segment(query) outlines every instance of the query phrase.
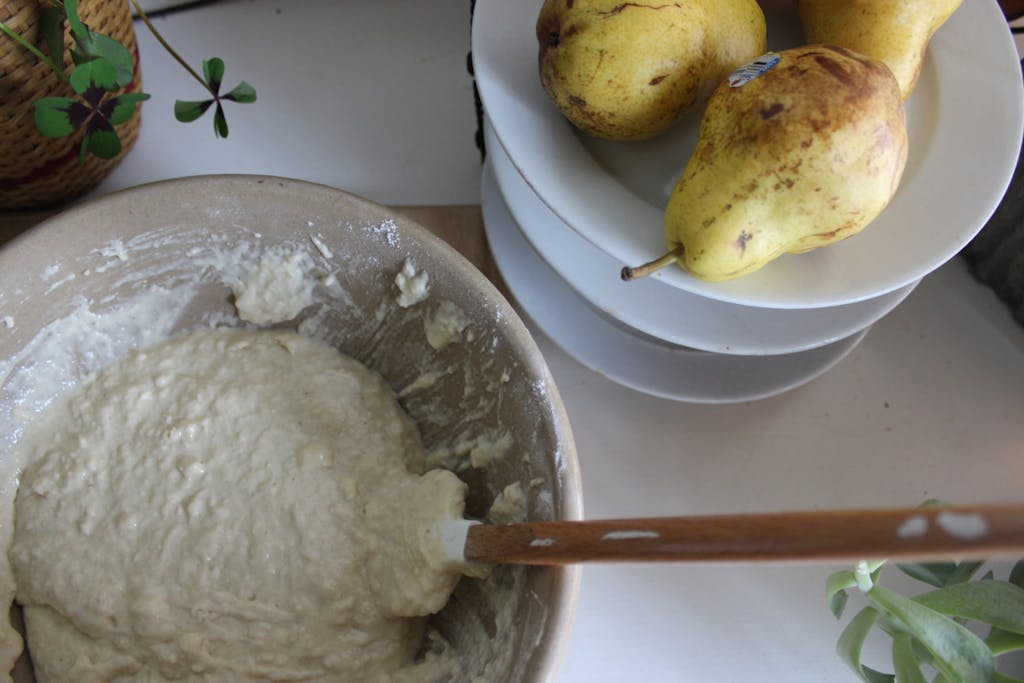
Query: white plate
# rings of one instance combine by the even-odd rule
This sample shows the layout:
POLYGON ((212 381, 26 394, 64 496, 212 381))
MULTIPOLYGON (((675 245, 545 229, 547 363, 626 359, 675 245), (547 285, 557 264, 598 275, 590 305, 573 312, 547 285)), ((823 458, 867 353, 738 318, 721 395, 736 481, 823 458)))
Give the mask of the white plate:
POLYGON ((534 252, 514 221, 500 194, 492 166, 487 162, 482 180, 482 205, 485 229, 494 260, 521 312, 568 354, 584 365, 618 383, 642 392, 669 399, 700 403, 731 403, 765 398, 805 384, 831 368, 857 345, 867 330, 826 346, 798 353, 768 356, 740 356, 710 353, 673 345, 631 330, 597 311, 578 295, 534 252))
MULTIPOLYGON (((880 217, 862 233, 840 243, 802 255, 786 255, 757 272, 725 283, 705 283, 672 266, 654 276, 680 289, 732 303, 775 308, 802 308, 835 306, 877 297, 920 279, 956 254, 981 228, 999 202, 1014 169, 1021 141, 1024 92, 1017 53, 996 0, 967 0, 932 38, 915 91, 907 104, 910 147, 908 164, 898 193, 880 217)), ((542 89, 538 78, 535 21, 543 0, 477 0, 474 14, 472 47, 475 75, 484 107, 513 162, 541 198, 563 221, 622 264, 637 265, 663 253, 662 216, 665 202, 693 147, 702 107, 696 107, 670 133, 643 143, 607 143, 579 134, 556 109, 542 89)), ((770 49, 781 49, 801 43, 799 26, 791 0, 763 0, 770 49)))
POLYGON ((538 254, 582 297, 604 313, 639 331, 671 343, 707 351, 746 355, 784 354, 811 349, 845 338, 871 325, 890 311, 912 291, 916 282, 877 298, 837 307, 787 310, 745 306, 723 302, 687 292, 648 278, 626 283, 618 277, 619 263, 570 229, 537 197, 518 172, 495 137, 491 126, 485 122, 486 146, 502 196, 519 228, 538 254))

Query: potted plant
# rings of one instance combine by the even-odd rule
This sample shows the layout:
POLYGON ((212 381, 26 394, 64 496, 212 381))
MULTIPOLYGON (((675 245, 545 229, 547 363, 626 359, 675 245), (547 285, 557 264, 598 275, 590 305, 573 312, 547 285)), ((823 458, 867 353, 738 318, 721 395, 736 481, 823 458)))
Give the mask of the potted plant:
POLYGON ((179 56, 156 30, 136 0, 8 0, 0 5, 0 209, 29 208, 61 203, 88 191, 109 174, 134 143, 140 128, 140 104, 150 96, 143 91, 131 11, 132 7, 157 40, 207 91, 206 99, 175 102, 175 117, 182 122, 197 120, 209 109, 214 109, 214 130, 217 137, 226 137, 229 131, 221 102, 255 102, 256 90, 244 82, 222 95, 223 61, 215 57, 204 61, 201 75, 179 56))

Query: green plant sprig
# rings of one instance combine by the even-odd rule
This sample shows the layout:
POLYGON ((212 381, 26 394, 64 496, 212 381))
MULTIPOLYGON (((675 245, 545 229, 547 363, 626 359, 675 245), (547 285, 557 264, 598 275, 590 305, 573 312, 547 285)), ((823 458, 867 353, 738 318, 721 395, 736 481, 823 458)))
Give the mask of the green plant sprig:
MULTIPOLYGON (((110 37, 91 30, 81 19, 78 12, 78 0, 54 0, 54 4, 41 12, 39 27, 49 54, 45 54, 1 21, 0 31, 53 69, 61 80, 69 83, 77 97, 42 97, 34 103, 36 128, 45 136, 53 138, 65 137, 84 129, 85 133, 79 151, 79 159, 83 164, 90 153, 99 158, 112 158, 121 152, 122 144, 115 127, 131 119, 139 103, 151 97, 144 92, 115 92, 127 88, 134 79, 136 68, 135 56, 122 44, 110 37), (63 66, 65 25, 70 26, 73 69, 67 74, 63 66)), ((187 122, 199 119, 206 110, 215 105, 214 130, 216 137, 228 137, 228 127, 222 101, 249 103, 256 101, 256 90, 244 81, 226 94, 220 94, 225 65, 218 57, 203 61, 204 76, 199 75, 169 44, 156 29, 136 0, 131 0, 140 18, 168 53, 210 93, 211 99, 199 101, 175 101, 175 115, 178 121, 187 122)))
POLYGON ((1007 580, 997 580, 990 571, 977 580, 971 580, 982 566, 981 562, 906 564, 896 565, 908 576, 932 586, 933 590, 908 598, 879 585, 878 578, 885 561, 861 562, 854 569, 833 573, 827 580, 827 596, 830 608, 837 619, 841 618, 847 602, 847 590, 858 588, 869 604, 852 618, 838 639, 837 651, 859 678, 867 683, 926 683, 925 669, 937 671, 932 683, 1022 683, 1021 679, 1013 678, 998 671, 996 658, 1007 653, 1024 649, 1024 563, 1023 559, 1013 567, 1007 580), (885 673, 864 665, 861 658, 864 642, 873 628, 878 628, 892 639, 893 674, 885 673), (970 621, 989 626, 987 637, 981 638, 966 626, 970 621))
POLYGON ((215 105, 214 130, 217 137, 228 137, 229 130, 221 101, 232 101, 238 103, 251 103, 256 101, 257 97, 255 89, 243 80, 229 92, 221 96, 220 90, 225 69, 224 61, 216 57, 203 61, 203 75, 201 76, 176 52, 154 26, 139 4, 138 0, 130 0, 140 18, 155 38, 174 59, 197 81, 204 87, 212 98, 195 101, 175 100, 174 112, 176 119, 181 122, 191 122, 201 117, 211 106, 215 105))

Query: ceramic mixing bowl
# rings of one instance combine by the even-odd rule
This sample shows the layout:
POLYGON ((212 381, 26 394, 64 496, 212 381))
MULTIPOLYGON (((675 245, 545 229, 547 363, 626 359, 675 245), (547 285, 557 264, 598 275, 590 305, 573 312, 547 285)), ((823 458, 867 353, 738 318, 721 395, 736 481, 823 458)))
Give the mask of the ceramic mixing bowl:
MULTIPOLYGON (((580 484, 575 449, 564 408, 540 352, 519 318, 497 290, 465 259, 425 229, 380 206, 338 190, 297 181, 256 176, 214 176, 167 181, 120 192, 77 206, 45 222, 0 250, 0 466, 26 424, 59 393, 130 350, 195 327, 238 324, 231 288, 268 257, 283 259, 312 279, 310 305, 294 320, 281 324, 324 339, 383 374, 421 430, 426 449, 437 465, 453 469, 470 486, 466 515, 483 519, 504 487, 518 482, 525 495, 525 516, 531 520, 581 518, 580 484), (427 275, 427 298, 403 308, 394 278, 404 268, 427 275), (461 310, 457 340, 436 338, 439 311, 461 310)), ((447 607, 430 622, 450 642, 470 674, 486 674, 493 681, 537 681, 550 679, 566 640, 579 580, 578 568, 496 568, 488 580, 462 579, 447 607)))

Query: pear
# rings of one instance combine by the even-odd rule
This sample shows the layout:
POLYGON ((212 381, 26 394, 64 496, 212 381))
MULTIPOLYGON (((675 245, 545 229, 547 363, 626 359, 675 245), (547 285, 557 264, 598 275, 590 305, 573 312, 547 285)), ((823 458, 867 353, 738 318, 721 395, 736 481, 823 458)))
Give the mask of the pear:
POLYGON ((751 273, 784 253, 806 251, 833 243, 859 232, 881 212, 895 193, 907 159, 907 138, 904 109, 897 82, 885 64, 842 48, 829 46, 805 46, 777 53, 778 62, 746 82, 734 78, 722 83, 710 97, 700 125, 698 141, 665 209, 665 239, 671 253, 645 266, 623 269, 623 280, 643 275, 675 261, 696 277, 708 281, 721 281, 751 273))
POLYGON ((766 41, 765 18, 756 0, 689 0, 685 2, 598 0, 545 0, 536 23, 540 80, 547 94, 570 122, 590 135, 609 140, 634 140, 651 138, 667 130, 684 111, 703 99, 729 72, 764 52, 766 41))
POLYGON ((883 62, 892 70, 899 84, 903 98, 909 97, 917 81, 928 44, 935 31, 946 21, 961 4, 963 0, 796 0, 805 40, 810 43, 834 44, 856 51, 883 62))

